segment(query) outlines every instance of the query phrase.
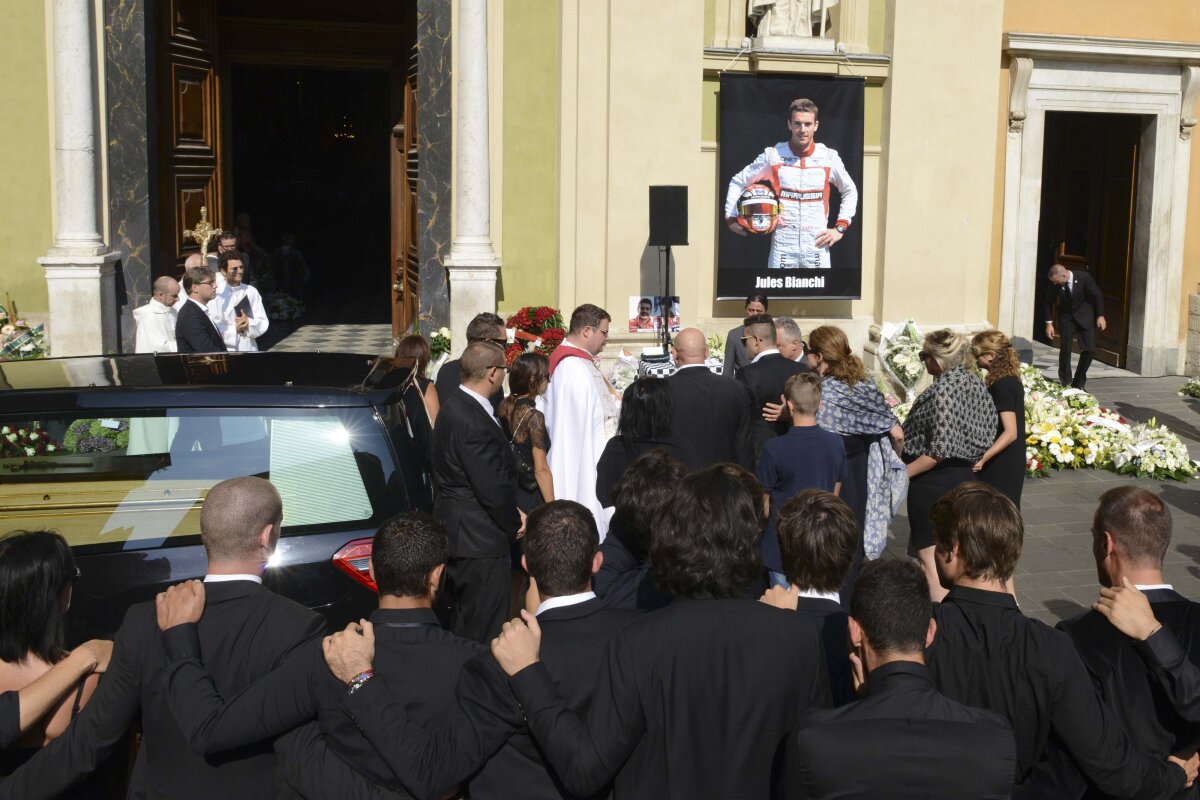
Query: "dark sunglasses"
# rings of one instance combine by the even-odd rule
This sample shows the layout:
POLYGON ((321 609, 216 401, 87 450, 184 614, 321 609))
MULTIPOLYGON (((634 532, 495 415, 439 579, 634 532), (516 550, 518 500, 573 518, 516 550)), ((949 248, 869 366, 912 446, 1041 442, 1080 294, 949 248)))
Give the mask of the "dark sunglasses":
POLYGON ((494 338, 486 340, 497 345, 501 347, 507 347, 508 343, 507 338, 494 338))
POLYGON ((752 335, 748 335, 741 337, 741 341, 744 345, 748 339, 755 339, 757 340, 762 338, 752 335))
POLYGON ((925 351, 919 351, 918 357, 922 362, 927 360, 931 357, 929 353, 925 351))

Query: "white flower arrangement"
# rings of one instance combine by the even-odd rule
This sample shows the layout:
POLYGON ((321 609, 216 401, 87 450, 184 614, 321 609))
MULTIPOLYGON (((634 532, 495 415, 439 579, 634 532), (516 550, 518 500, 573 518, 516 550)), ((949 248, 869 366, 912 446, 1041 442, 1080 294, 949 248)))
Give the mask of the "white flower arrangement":
POLYGON ((906 400, 912 401, 915 387, 925 372, 925 367, 919 356, 924 338, 913 320, 909 319, 903 324, 886 323, 882 326, 880 343, 878 352, 885 371, 895 379, 906 391, 906 400))

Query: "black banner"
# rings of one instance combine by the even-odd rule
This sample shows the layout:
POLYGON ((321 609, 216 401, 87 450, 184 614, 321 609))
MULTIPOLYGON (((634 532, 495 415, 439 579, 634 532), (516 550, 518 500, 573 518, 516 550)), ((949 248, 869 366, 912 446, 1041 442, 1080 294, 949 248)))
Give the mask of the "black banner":
MULTIPOLYGON (((864 80, 860 78, 726 74, 721 76, 718 202, 717 298, 742 299, 751 294, 764 294, 771 298, 821 298, 858 299, 861 293, 862 253, 862 166, 864 115, 864 80), (778 200, 778 216, 773 233, 750 233, 743 236, 731 230, 725 214, 737 219, 742 208, 737 201, 746 187, 757 184, 754 210, 762 211, 778 200), (803 123, 813 119, 804 112, 788 115, 793 100, 809 98, 817 107, 815 131, 802 132, 803 123), (827 234, 844 218, 850 222, 839 241, 826 245, 837 233, 827 234)), ((764 227, 769 215, 761 212, 746 222, 764 227)))

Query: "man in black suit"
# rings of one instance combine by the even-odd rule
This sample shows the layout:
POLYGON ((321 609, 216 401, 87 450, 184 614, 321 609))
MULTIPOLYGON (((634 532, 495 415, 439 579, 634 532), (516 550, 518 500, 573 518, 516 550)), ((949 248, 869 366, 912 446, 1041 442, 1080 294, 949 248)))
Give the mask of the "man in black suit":
MULTIPOLYGON (((475 342, 491 342, 502 348, 507 347, 507 335, 505 319, 493 313, 483 312, 474 317, 468 325, 466 332, 468 346, 475 342)), ((437 373, 435 386, 439 399, 443 400, 451 395, 462 383, 461 359, 455 359, 445 362, 437 373)), ((498 410, 500 402, 503 398, 503 383, 489 397, 494 412, 498 410)))
POLYGON ((1055 336, 1056 311, 1060 335, 1059 379, 1063 386, 1085 389, 1088 368, 1093 359, 1095 347, 1095 330, 1104 331, 1106 327, 1103 296, 1095 280, 1085 271, 1073 271, 1056 262, 1049 271, 1048 277, 1052 286, 1045 303, 1046 336, 1052 340, 1055 336), (1072 341, 1077 335, 1081 349, 1080 356, 1073 380, 1070 369, 1072 341))
POLYGON ((443 602, 448 608, 447 627, 459 635, 485 643, 495 636, 508 615, 512 569, 510 547, 523 523, 516 499, 515 469, 507 438, 487 399, 502 385, 507 370, 503 348, 490 342, 472 342, 460 360, 463 383, 443 397, 434 433, 432 466, 435 489, 434 514, 448 529, 449 547, 443 602))
POLYGON ((188 298, 178 311, 175 330, 178 353, 223 353, 227 351, 222 335, 210 316, 210 304, 219 302, 216 298, 215 274, 205 266, 188 268, 182 282, 188 298))
POLYGON ((833 704, 840 707, 854 699, 847 639, 847 619, 840 593, 846 575, 852 564, 859 536, 856 518, 844 500, 822 489, 805 489, 785 503, 778 513, 775 525, 784 574, 789 582, 789 587, 774 586, 762 597, 763 601, 781 608, 793 609, 810 619, 821 632, 833 704))
MULTIPOLYGON (((393 772, 415 796, 436 796, 474 772, 469 783, 472 798, 506 798, 518 793, 523 798, 557 800, 573 797, 544 765, 539 751, 525 728, 503 679, 493 670, 468 669, 458 685, 459 706, 440 727, 414 730, 408 697, 420 687, 421 681, 391 682, 370 678, 348 699, 347 708, 356 725, 372 741, 393 772), (484 698, 508 698, 489 709, 484 698)), ((598 530, 590 511, 574 501, 553 501, 529 513, 521 558, 529 572, 532 586, 528 602, 544 629, 542 658, 560 697, 573 712, 582 713, 589 707, 606 645, 618 630, 638 615, 610 608, 591 591, 591 580, 601 561, 598 530)), ((381 676, 386 668, 382 644, 372 645, 373 637, 384 635, 377 624, 333 636, 326 654, 334 674, 348 681, 378 666, 381 676)))
POLYGON ((768 421, 763 414, 765 405, 782 403, 784 390, 787 380, 793 375, 809 371, 806 365, 784 357, 776 347, 776 331, 774 320, 768 315, 762 314, 745 319, 745 330, 742 340, 751 359, 750 363, 740 369, 736 378, 747 388, 751 397, 751 435, 755 469, 764 445, 774 437, 787 433, 791 426, 791 416, 785 413, 777 415, 775 421, 768 421))
MULTIPOLYGON (((729 331, 725 341, 724 361, 722 375, 729 378, 735 378, 738 371, 751 361, 742 339, 744 332, 744 325, 739 325, 729 331)), ((746 318, 767 313, 768 303, 767 297, 763 295, 752 295, 747 297, 744 310, 746 318)))
POLYGON ((808 712, 789 741, 785 753, 785 796, 790 800, 832 798, 993 799, 1010 798, 1016 761, 1012 730, 1007 721, 996 713, 962 705, 935 691, 922 651, 933 642, 936 630, 927 582, 921 569, 910 561, 880 560, 864 566, 853 591, 849 632, 861 673, 866 672, 866 692, 863 699, 837 709, 808 712))
MULTIPOLYGON (((167 704, 164 670, 167 664, 159 633, 154 602, 133 605, 116 635, 112 661, 90 702, 63 735, 33 757, 0 786, 0 797, 30 799, 55 797, 95 770, 122 738, 140 711, 143 736, 134 768, 131 796, 168 799, 262 798, 275 780, 276 760, 271 741, 261 741, 214 759, 204 759, 191 751, 167 704)), ((318 640, 325 626, 320 615, 261 586, 261 575, 278 540, 282 511, 280 495, 268 481, 251 476, 222 481, 208 492, 201 511, 201 540, 208 556, 208 609, 195 634, 212 668, 213 681, 223 694, 234 694, 268 672, 303 645, 318 640)))
POLYGON ((1066 754, 1098 789, 1115 797, 1170 798, 1196 777, 1195 763, 1151 757, 1136 748, 1109 708, 1097 697, 1086 668, 1068 636, 1022 614, 1008 588, 1021 550, 1023 527, 1020 513, 1009 499, 985 483, 967 482, 950 491, 931 508, 936 564, 944 585, 952 587, 944 601, 935 607, 937 639, 925 655, 938 690, 955 701, 1001 713, 1012 725, 1018 747, 1014 797, 1061 796, 1074 773, 1060 762, 1066 754))
POLYGON ((690 467, 701 468, 723 462, 733 462, 750 469, 754 460, 750 443, 751 399, 745 387, 714 375, 705 365, 708 350, 704 334, 697 328, 689 328, 678 332, 673 343, 673 354, 678 370, 667 380, 671 396, 672 418, 672 437, 675 441, 688 443, 697 462, 690 467))
MULTIPOLYGON (((1095 609, 1058 625, 1071 637, 1092 678, 1098 693, 1108 702, 1138 749, 1161 758, 1174 754, 1188 759, 1200 744, 1200 725, 1181 716, 1162 680, 1165 673, 1143 640, 1163 634, 1154 628, 1136 637, 1127 636, 1112 625, 1095 609)), ((1160 497, 1143 488, 1123 485, 1103 493, 1092 524, 1093 548, 1100 584, 1110 589, 1127 584, 1144 593, 1159 627, 1169 631, 1194 663, 1200 663, 1200 605, 1187 600, 1164 581, 1161 567, 1171 539, 1171 514, 1160 497)), ((1195 787, 1184 796, 1195 797, 1195 787)))
POLYGON ((650 546, 658 583, 676 598, 669 606, 635 620, 619 630, 609 643, 586 718, 581 718, 558 697, 553 678, 539 658, 540 624, 531 614, 509 623, 491 647, 522 707, 537 742, 569 792, 587 795, 613 780, 616 798, 770 797, 776 752, 784 738, 808 708, 828 706, 829 696, 818 631, 806 618, 745 598, 750 585, 761 579, 762 567, 758 544, 762 521, 762 490, 747 471, 726 463, 685 476, 663 514, 650 546))
MULTIPOLYGON (((444 526, 422 512, 408 512, 385 521, 373 539, 369 571, 379 590, 379 607, 362 626, 370 631, 377 650, 374 661, 341 681, 327 668, 321 644, 314 642, 236 696, 221 695, 205 667, 194 626, 180 625, 164 629, 164 644, 171 660, 166 680, 171 708, 193 751, 212 757, 258 740, 270 738, 315 718, 319 738, 342 766, 356 773, 349 782, 335 774, 304 781, 313 797, 373 796, 362 785, 373 785, 381 797, 405 788, 344 709, 344 700, 374 678, 400 708, 406 723, 429 726, 450 714, 459 701, 486 704, 510 724, 478 729, 491 732, 488 749, 455 771, 461 751, 445 756, 451 763, 439 767, 446 783, 413 792, 440 796, 479 770, 488 754, 500 747, 519 720, 519 714, 483 645, 443 630, 432 609, 445 569, 448 542, 444 526), (491 671, 490 681, 458 684, 465 668, 475 659, 484 659, 469 669, 491 671), (499 686, 500 702, 486 694, 499 686)), ((475 778, 484 789, 502 785, 513 770, 506 765, 533 762, 548 783, 532 746, 531 756, 507 750, 495 758, 497 769, 483 769, 475 778)), ((172 619, 199 619, 204 597, 198 607, 171 587, 164 602, 177 609, 172 619)), ((282 763, 287 776, 304 765, 286 751, 282 763)))

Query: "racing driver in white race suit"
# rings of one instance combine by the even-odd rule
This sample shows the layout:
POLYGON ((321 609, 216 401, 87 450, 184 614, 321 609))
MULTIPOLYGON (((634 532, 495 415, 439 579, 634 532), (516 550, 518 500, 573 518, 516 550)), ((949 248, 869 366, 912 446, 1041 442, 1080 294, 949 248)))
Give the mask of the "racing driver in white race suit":
POLYGON ((782 209, 781 220, 774 232, 768 267, 773 268, 830 268, 829 247, 841 239, 856 213, 858 196, 857 189, 836 151, 813 141, 819 125, 817 106, 809 99, 798 99, 791 104, 788 124, 791 132, 790 139, 768 148, 730 181, 724 212, 727 224, 734 232, 744 236, 748 232, 737 223, 739 198, 749 185, 760 181, 769 182, 779 198, 782 209), (838 189, 841 198, 837 221, 832 229, 828 226, 830 185, 838 189))

